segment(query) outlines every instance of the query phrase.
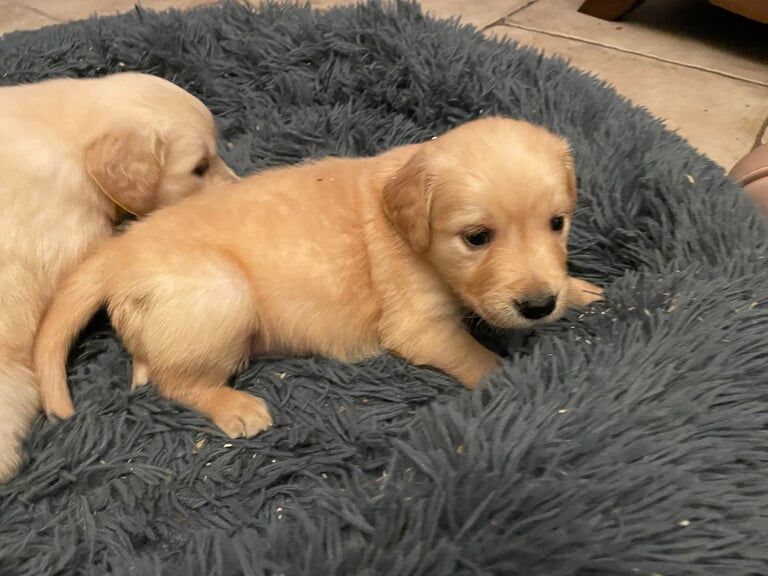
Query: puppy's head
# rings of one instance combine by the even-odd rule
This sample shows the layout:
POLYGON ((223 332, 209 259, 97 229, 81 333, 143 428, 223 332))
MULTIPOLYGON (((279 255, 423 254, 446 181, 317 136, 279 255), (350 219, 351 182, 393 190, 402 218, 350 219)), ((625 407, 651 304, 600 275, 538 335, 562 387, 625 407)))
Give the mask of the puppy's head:
POLYGON ((91 132, 96 134, 85 145, 85 165, 89 176, 116 205, 134 215, 141 216, 159 207, 170 204, 199 191, 208 183, 238 179, 218 154, 216 128, 212 114, 202 102, 176 85, 156 77, 139 74, 124 73, 99 79, 96 85, 105 113, 93 120, 98 124, 91 132))
POLYGON ((510 119, 488 118, 467 123, 422 146, 385 186, 384 197, 385 211, 391 223, 416 252, 423 254, 465 304, 492 325, 502 328, 522 328, 559 317, 564 310, 567 282, 567 239, 576 196, 573 162, 567 143, 542 128, 510 119))

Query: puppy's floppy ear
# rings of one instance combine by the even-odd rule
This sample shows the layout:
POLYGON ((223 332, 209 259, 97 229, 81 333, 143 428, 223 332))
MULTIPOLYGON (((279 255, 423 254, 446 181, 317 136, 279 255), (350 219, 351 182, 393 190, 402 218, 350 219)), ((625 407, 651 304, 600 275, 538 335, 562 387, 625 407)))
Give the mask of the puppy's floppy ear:
POLYGON ((430 185, 427 170, 427 154, 423 151, 419 151, 385 183, 383 194, 385 214, 397 231, 411 246, 418 253, 423 253, 428 250, 430 242, 430 217, 432 198, 432 190, 430 185))
POLYGON ((568 141, 563 139, 562 141, 562 154, 564 166, 567 172, 569 194, 573 200, 576 196, 577 188, 574 159, 573 158, 571 145, 568 141))
POLYGON ((88 174, 105 194, 117 205, 126 211, 137 216, 143 216, 158 206, 158 191, 164 160, 166 145, 160 135, 154 130, 140 130, 128 127, 111 129, 98 137, 87 146, 85 153, 85 163, 88 174))

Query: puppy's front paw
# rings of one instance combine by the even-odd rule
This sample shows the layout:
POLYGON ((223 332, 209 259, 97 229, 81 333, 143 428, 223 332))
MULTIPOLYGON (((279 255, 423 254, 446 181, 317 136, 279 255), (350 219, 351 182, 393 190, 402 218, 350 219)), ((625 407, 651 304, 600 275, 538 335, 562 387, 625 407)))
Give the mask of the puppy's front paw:
POLYGON ((262 399, 241 391, 229 389, 220 403, 211 410, 211 417, 214 423, 226 434, 231 438, 245 437, 250 438, 270 428, 273 423, 268 407, 262 399))
POLYGON ((496 354, 486 350, 483 348, 481 352, 470 356, 459 370, 457 376, 461 380, 465 387, 471 390, 476 388, 482 383, 487 380, 490 375, 497 371, 501 363, 501 358, 496 354))
POLYGON ((604 289, 598 286, 584 280, 576 278, 571 278, 569 286, 569 304, 574 307, 585 307, 603 300, 604 289))

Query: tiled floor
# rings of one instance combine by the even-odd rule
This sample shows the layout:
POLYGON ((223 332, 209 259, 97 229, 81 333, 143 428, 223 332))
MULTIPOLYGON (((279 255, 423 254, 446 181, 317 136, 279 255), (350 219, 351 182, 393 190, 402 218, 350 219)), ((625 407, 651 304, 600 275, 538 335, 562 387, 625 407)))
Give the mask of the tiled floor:
MULTIPOLYGON (((458 16, 495 37, 509 37, 537 47, 549 54, 560 54, 582 69, 587 70, 611 83, 623 94, 665 120, 669 127, 680 132, 695 146, 727 169, 758 143, 768 139, 768 27, 742 18, 713 6, 705 0, 649 0, 621 22, 606 22, 576 12, 582 0, 421 0, 425 9, 440 17, 458 16)), ((108 14, 131 9, 136 0, 0 0, 0 33, 43 26, 86 17, 94 13, 108 14)), ((213 0, 142 0, 143 5, 153 9, 183 8, 208 4, 213 0)), ((356 0, 310 0, 313 5, 320 8, 356 0)))

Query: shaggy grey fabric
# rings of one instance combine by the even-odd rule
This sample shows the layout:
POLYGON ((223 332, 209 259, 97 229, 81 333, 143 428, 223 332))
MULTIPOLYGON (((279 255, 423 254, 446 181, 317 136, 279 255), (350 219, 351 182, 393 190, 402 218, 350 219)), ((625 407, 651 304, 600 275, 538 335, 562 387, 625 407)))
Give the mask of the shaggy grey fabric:
POLYGON ((474 29, 425 18, 414 5, 353 7, 322 12, 274 5, 256 9, 232 4, 183 14, 143 12, 8 36, 0 40, 2 83, 13 84, 57 76, 90 76, 125 70, 142 70, 165 76, 200 96, 220 119, 227 158, 242 172, 327 154, 367 155, 401 143, 424 140, 470 118, 495 112, 544 124, 573 141, 581 193, 572 239, 572 270, 607 286, 607 303, 527 335, 492 335, 510 356, 487 390, 468 394, 447 376, 385 356, 352 366, 321 358, 257 362, 235 384, 265 398, 276 416, 275 429, 252 440, 228 441, 200 417, 158 398, 152 390, 129 393, 127 357, 103 321, 95 323, 75 354, 70 375, 78 416, 60 425, 39 421, 29 444, 29 461, 18 478, 0 491, 0 574, 57 574, 512 575, 768 575, 768 244, 768 226, 717 166, 598 81, 533 51, 486 39, 474 29))

